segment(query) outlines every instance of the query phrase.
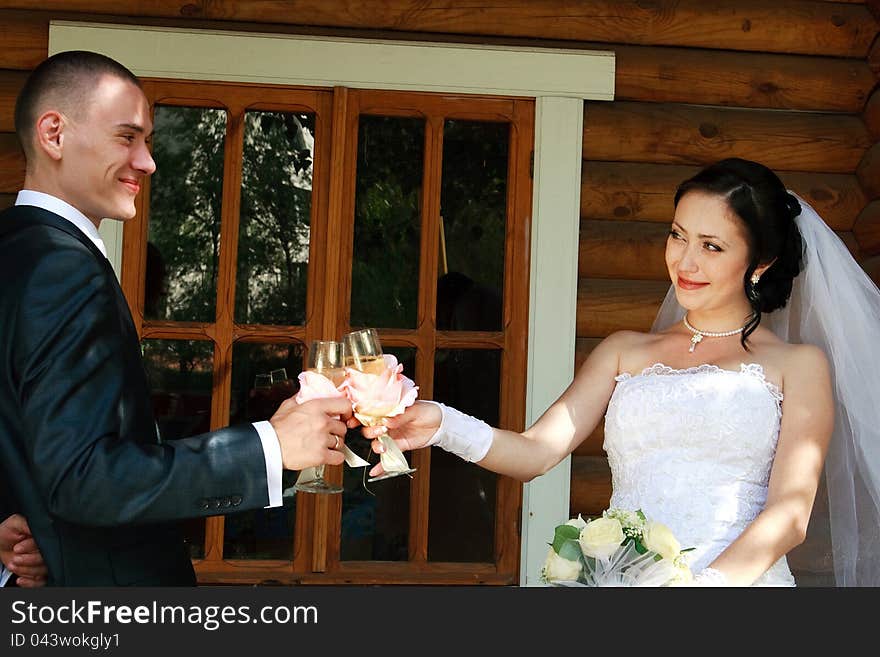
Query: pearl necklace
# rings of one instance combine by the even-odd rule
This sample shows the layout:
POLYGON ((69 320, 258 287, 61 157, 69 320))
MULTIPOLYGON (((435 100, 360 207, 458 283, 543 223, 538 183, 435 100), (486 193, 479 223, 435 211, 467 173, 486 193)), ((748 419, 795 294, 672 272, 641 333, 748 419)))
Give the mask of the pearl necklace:
POLYGON ((692 326, 687 319, 687 314, 685 314, 682 320, 687 329, 693 333, 691 340, 691 345, 688 351, 692 353, 695 349, 697 344, 702 341, 704 337, 726 337, 741 333, 743 332, 745 325, 733 330, 721 332, 713 332, 700 330, 692 326))

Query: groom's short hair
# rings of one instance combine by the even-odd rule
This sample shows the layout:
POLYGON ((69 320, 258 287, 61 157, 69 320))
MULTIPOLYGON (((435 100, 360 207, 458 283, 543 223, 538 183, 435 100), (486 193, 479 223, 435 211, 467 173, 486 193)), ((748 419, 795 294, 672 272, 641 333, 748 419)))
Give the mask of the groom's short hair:
POLYGON ((96 52, 75 50, 58 53, 44 60, 31 72, 17 98, 14 115, 16 134, 27 158, 33 156, 32 140, 34 125, 39 115, 49 109, 56 109, 74 117, 80 117, 89 109, 91 92, 97 87, 98 80, 107 74, 130 82, 141 88, 141 82, 130 70, 116 60, 96 52))

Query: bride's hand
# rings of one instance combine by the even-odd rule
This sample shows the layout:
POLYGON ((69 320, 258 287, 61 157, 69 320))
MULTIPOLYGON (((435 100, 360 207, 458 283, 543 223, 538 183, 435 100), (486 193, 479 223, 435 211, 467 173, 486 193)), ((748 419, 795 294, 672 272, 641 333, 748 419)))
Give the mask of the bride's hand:
MULTIPOLYGON (((362 427, 362 435, 372 441, 372 450, 380 455, 385 449, 378 438, 387 433, 402 451, 408 451, 422 448, 428 445, 429 441, 439 429, 442 419, 442 412, 436 404, 416 400, 403 414, 383 420, 383 425, 372 427, 362 427)), ((370 472, 370 476, 378 476, 384 473, 380 463, 373 467, 370 472)))

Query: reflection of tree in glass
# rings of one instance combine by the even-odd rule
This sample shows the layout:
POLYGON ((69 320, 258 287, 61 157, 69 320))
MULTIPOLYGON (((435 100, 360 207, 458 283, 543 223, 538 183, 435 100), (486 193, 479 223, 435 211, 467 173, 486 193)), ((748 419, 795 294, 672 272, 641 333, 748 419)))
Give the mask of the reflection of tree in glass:
POLYGON ((359 130, 351 304, 351 324, 355 326, 400 327, 414 327, 416 319, 421 190, 423 173, 424 119, 372 116, 361 116, 359 130))
POLYGON ((219 248, 226 113, 222 110, 195 108, 156 106, 153 154, 158 168, 151 181, 149 240, 156 245, 166 263, 168 294, 165 319, 184 321, 214 321, 219 248))
POLYGON ((314 142, 314 115, 273 112, 247 112, 246 117, 242 178, 235 316, 238 322, 294 325, 305 323, 306 286, 309 249, 314 142))
MULTIPOLYGON (((508 153, 510 126, 504 123, 447 120, 444 126, 443 167, 441 193, 441 214, 443 218, 449 271, 463 274, 500 301, 502 294, 504 267, 504 246, 506 222, 508 153)), ((491 326, 480 326, 481 330, 501 329, 500 307, 496 306, 498 314, 491 326)))

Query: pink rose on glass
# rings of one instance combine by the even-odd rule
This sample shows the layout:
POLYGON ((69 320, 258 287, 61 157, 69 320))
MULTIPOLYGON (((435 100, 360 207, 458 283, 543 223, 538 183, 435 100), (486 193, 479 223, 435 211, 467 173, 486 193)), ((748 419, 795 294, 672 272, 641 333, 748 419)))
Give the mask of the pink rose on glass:
POLYGON ((323 398, 342 397, 346 396, 346 393, 335 386, 331 380, 324 375, 313 371, 306 370, 300 373, 298 377, 300 388, 295 397, 295 401, 300 404, 313 399, 323 398))
MULTIPOLYGON (((369 328, 350 332, 343 337, 343 345, 346 377, 339 389, 345 391, 352 403, 353 414, 364 426, 375 426, 381 424, 382 419, 403 413, 405 408, 413 404, 416 399, 418 389, 411 380, 402 374, 403 367, 392 354, 383 354, 377 331, 369 328)), ((378 439, 384 448, 380 457, 385 474, 368 479, 372 481, 412 473, 414 469, 410 468, 402 452, 388 435, 384 434, 378 439)))
POLYGON ((413 404, 417 397, 418 388, 412 380, 402 374, 403 365, 399 364, 395 356, 388 354, 383 354, 384 368, 378 373, 363 372, 352 368, 346 368, 346 378, 339 388, 351 399, 355 417, 366 426, 377 426, 383 418, 396 416, 404 412, 405 408, 413 404))

